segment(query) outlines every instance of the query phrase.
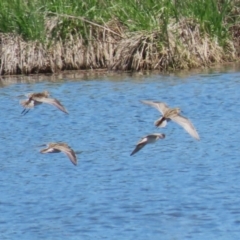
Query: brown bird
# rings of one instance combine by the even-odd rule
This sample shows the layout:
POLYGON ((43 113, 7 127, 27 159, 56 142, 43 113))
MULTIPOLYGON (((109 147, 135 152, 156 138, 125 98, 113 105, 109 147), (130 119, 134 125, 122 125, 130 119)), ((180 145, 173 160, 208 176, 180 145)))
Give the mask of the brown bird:
POLYGON ((166 123, 171 120, 175 122, 181 126, 194 138, 198 140, 200 140, 198 133, 193 125, 189 119, 180 115, 181 110, 179 109, 181 108, 169 108, 166 104, 162 102, 158 102, 143 100, 142 103, 146 104, 155 108, 159 111, 161 112, 162 116, 154 122, 155 126, 160 127, 164 127, 168 124, 166 123))
POLYGON ((142 138, 137 144, 135 148, 131 154, 129 155, 131 156, 140 150, 146 145, 151 143, 155 143, 156 141, 160 139, 164 139, 165 138, 165 134, 158 133, 155 133, 148 135, 142 138))
POLYGON ((50 104, 56 107, 60 110, 67 114, 68 114, 67 110, 65 108, 57 99, 51 98, 49 97, 50 95, 48 91, 43 91, 45 92, 37 93, 31 93, 27 94, 28 99, 20 101, 20 103, 24 108, 24 109, 21 114, 25 114, 24 115, 29 112, 29 110, 40 104, 45 103, 50 104))
POLYGON ((47 147, 47 148, 40 150, 40 152, 44 154, 47 153, 57 153, 62 152, 66 154, 70 160, 74 165, 77 165, 77 160, 75 152, 65 143, 49 143, 47 147))

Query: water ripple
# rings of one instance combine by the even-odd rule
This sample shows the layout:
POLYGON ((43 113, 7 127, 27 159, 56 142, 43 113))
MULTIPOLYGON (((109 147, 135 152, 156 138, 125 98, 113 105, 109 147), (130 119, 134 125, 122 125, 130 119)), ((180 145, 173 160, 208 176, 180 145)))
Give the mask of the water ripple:
POLYGON ((136 239, 141 240, 158 239, 238 239, 240 235, 239 186, 240 177, 239 170, 239 142, 240 136, 238 119, 240 115, 239 98, 240 72, 213 72, 182 77, 175 75, 153 75, 137 77, 126 75, 115 80, 112 76, 82 81, 74 79, 61 81, 41 81, 6 84, 0 90, 0 106, 2 114, 0 121, 0 149, 2 158, 0 162, 0 213, 0 239, 136 239), (165 129, 156 129, 153 124, 159 114, 156 110, 139 103, 141 99, 164 100, 171 106, 180 106, 184 114, 192 120, 200 135, 201 141, 195 141, 180 127, 171 122, 165 129), (24 116, 20 114, 22 109, 18 102, 26 92, 38 92, 47 89, 66 106, 70 114, 66 115, 51 106, 41 105, 24 116), (65 141, 76 151, 80 163, 75 168, 64 154, 39 154, 40 145, 53 141, 65 141), (167 137, 154 145, 147 146, 130 158, 130 154, 138 140, 143 136, 153 132, 163 132, 167 137))

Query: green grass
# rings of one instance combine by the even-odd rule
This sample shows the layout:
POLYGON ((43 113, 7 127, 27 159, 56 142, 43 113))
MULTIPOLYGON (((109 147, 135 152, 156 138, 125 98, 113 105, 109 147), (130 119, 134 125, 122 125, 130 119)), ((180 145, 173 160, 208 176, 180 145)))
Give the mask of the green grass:
MULTIPOLYGON (((136 0, 134 1, 128 0, 38 0, 0 0, 0 32, 9 33, 16 33, 21 35, 26 40, 44 40, 46 36, 45 27, 45 18, 55 14, 63 14, 83 18, 98 24, 103 24, 113 19, 117 19, 131 31, 150 31, 159 30, 165 33, 168 25, 171 22, 178 21, 183 17, 194 19, 201 25, 201 30, 213 37, 217 37, 221 41, 228 37, 228 27, 239 22, 238 14, 234 15, 233 8, 240 4, 238 0, 233 1, 227 0, 136 0)), ((58 29, 53 30, 53 37, 67 38, 68 33, 80 33, 87 38, 89 24, 79 19, 74 19, 61 16, 61 21, 58 25, 58 29)))
POLYGON ((227 38, 228 30, 226 26, 227 24, 231 24, 231 22, 227 22, 227 17, 231 10, 230 5, 230 1, 226 0, 222 1, 210 0, 206 1, 200 0, 196 0, 191 2, 186 2, 186 6, 183 7, 183 14, 197 20, 200 24, 203 32, 210 34, 210 36, 216 36, 220 39, 219 40, 227 38))
POLYGON ((34 5, 34 1, 11 0, 13 1, 0 1, 0 31, 6 33, 15 33, 23 36, 24 39, 30 39, 34 40, 42 38, 45 32, 44 21, 44 17, 41 12, 41 10, 34 5))

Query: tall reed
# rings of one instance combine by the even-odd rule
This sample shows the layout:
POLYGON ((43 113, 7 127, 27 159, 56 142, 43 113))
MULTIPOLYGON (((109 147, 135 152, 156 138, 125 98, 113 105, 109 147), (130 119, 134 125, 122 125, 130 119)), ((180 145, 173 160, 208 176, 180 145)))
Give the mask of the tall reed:
POLYGON ((55 71, 65 69, 100 68, 105 67, 116 69, 129 70, 182 68, 203 65, 207 65, 211 62, 234 59, 239 42, 238 38, 240 30, 240 0, 143 0, 136 0, 132 1, 126 0, 61 0, 1 0, 0 5, 0 41, 2 46, 0 61, 0 74, 14 73, 18 72, 23 73, 47 71, 55 71))

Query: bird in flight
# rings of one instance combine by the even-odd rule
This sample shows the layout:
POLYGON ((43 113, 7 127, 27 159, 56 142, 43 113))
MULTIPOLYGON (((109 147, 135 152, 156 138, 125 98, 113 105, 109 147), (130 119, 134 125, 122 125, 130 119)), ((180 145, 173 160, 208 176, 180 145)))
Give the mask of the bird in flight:
POLYGON ((50 95, 48 91, 43 91, 45 92, 37 93, 31 93, 27 94, 28 99, 20 101, 20 103, 24 108, 24 109, 21 114, 25 115, 26 114, 30 111, 29 110, 40 104, 45 103, 52 105, 56 107, 60 110, 67 114, 69 114, 68 113, 65 107, 61 104, 59 100, 52 98, 50 98, 50 95))
POLYGON ((162 115, 162 116, 154 122, 155 126, 160 127, 164 127, 168 124, 166 123, 171 120, 175 122, 184 128, 191 136, 197 140, 200 140, 199 134, 198 133, 193 125, 189 119, 181 115, 180 114, 181 111, 180 108, 169 108, 166 103, 153 101, 144 100, 140 101, 144 104, 151 106, 157 109, 162 115))
POLYGON ((155 143, 156 141, 160 139, 164 139, 165 138, 165 134, 157 133, 152 133, 154 134, 150 134, 142 138, 137 144, 135 148, 130 155, 131 156, 138 152, 139 151, 146 145, 151 143, 155 143))
POLYGON ((50 143, 46 146, 48 147, 41 150, 40 149, 40 153, 44 153, 42 154, 49 153, 57 153, 62 152, 66 154, 70 160, 74 165, 77 165, 77 158, 75 153, 66 143, 62 143, 60 142, 58 143, 50 143))

